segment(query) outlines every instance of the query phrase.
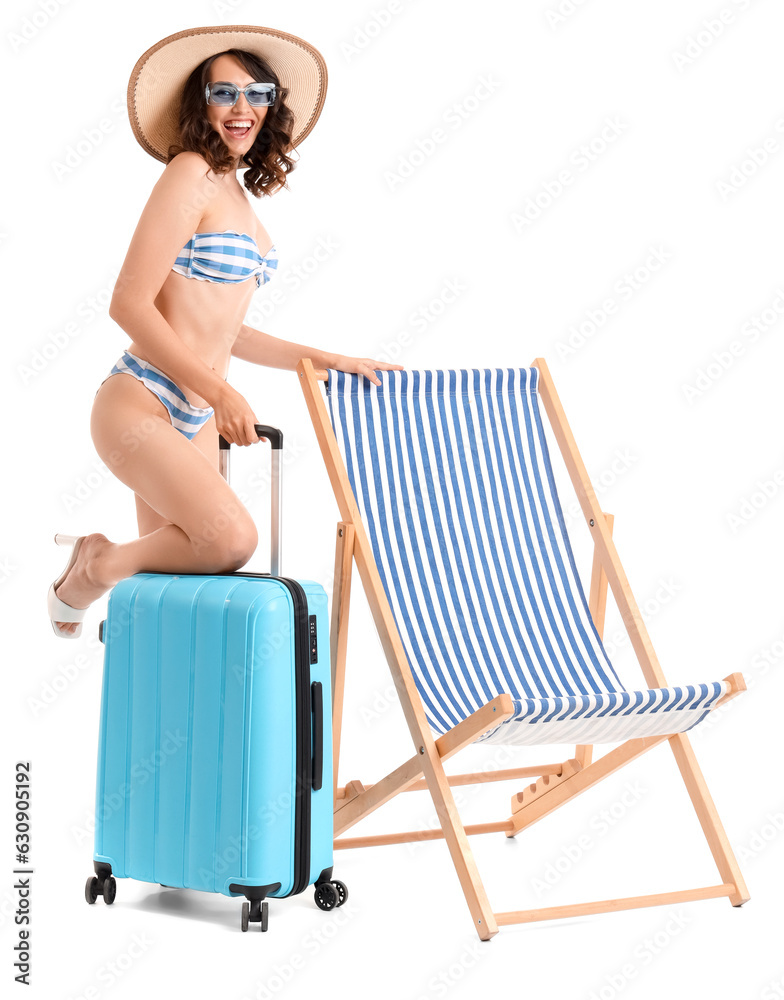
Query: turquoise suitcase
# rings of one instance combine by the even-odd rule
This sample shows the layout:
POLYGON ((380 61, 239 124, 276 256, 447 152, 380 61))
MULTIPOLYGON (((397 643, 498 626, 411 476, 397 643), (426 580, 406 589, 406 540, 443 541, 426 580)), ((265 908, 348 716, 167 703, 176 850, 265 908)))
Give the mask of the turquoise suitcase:
MULTIPOLYGON (((268 898, 290 896, 314 884, 316 905, 329 910, 347 899, 346 885, 332 878, 333 819, 329 639, 326 591, 317 583, 280 577, 280 431, 259 424, 256 431, 272 445, 272 574, 234 573, 213 575, 140 573, 121 581, 111 592, 100 636, 105 644, 97 771, 94 873, 86 882, 86 901, 114 902, 117 878, 132 878, 171 888, 189 888, 245 898, 241 911, 242 931, 255 921, 267 930, 268 898)), ((222 471, 228 479, 228 444, 221 438, 222 471)))

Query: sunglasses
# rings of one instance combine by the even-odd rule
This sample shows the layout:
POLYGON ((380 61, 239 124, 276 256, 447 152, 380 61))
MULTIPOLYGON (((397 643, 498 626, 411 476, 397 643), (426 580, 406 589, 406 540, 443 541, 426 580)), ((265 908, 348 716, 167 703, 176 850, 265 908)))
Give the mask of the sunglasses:
POLYGON ((240 88, 229 82, 216 82, 206 84, 205 93, 208 105, 217 106, 232 106, 236 104, 240 95, 244 95, 249 105, 256 107, 273 106, 276 96, 276 88, 274 84, 260 83, 252 83, 244 88, 240 88))

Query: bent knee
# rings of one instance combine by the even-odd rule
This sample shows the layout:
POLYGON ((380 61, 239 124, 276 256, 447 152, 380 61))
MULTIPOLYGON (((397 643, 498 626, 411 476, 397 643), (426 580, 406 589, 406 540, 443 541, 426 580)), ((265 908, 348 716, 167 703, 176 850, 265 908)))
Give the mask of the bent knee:
POLYGON ((191 542, 196 552, 204 555, 214 572, 232 572, 244 566, 254 553, 258 544, 258 534, 255 524, 245 511, 242 515, 229 516, 223 513, 217 514, 214 518, 205 520, 198 534, 191 537, 191 542))
POLYGON ((252 521, 248 525, 230 532, 222 545, 222 556, 226 563, 225 570, 230 571, 238 570, 248 562, 253 555, 258 545, 258 532, 252 521))

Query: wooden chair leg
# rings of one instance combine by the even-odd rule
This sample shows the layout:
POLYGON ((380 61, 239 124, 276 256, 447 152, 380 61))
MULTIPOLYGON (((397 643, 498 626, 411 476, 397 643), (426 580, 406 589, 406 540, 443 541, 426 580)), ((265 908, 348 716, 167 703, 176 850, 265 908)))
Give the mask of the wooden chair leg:
MULTIPOLYGON (((603 639, 606 611, 608 579, 597 550, 594 548, 589 596, 589 610, 599 637, 603 639)), ((587 767, 593 760, 593 745, 576 745, 574 758, 579 761, 582 767, 587 767)), ((614 519, 612 514, 604 513, 604 517, 609 533, 612 534, 614 519)))
POLYGON ((733 906, 740 906, 748 900, 750 896, 737 862, 688 738, 686 734, 682 733, 671 736, 668 742, 672 750, 716 864, 724 883, 734 884, 736 892, 729 897, 733 906))

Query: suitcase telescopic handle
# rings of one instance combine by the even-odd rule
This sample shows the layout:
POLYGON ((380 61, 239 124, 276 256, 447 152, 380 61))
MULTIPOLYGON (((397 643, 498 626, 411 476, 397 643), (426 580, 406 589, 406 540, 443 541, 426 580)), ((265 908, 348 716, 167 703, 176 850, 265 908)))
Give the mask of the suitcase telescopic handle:
MULTIPOLYGON (((281 455, 283 443, 283 435, 281 430, 268 425, 256 424, 255 429, 259 438, 269 440, 271 447, 271 517, 270 572, 272 576, 279 576, 281 572, 281 511, 282 507, 281 478, 281 455)), ((219 466, 221 474, 228 483, 230 472, 230 443, 223 436, 219 434, 219 466)))

